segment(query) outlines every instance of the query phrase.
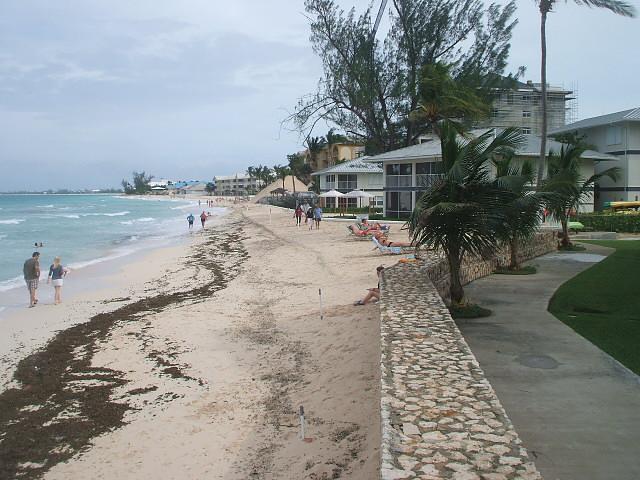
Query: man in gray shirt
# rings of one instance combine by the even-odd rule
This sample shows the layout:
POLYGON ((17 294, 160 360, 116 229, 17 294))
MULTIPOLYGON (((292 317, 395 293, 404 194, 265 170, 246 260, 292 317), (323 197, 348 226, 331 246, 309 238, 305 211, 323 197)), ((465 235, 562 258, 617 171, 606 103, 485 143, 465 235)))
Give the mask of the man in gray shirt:
POLYGON ((23 270, 24 279, 30 294, 30 303, 29 308, 33 307, 38 303, 37 296, 37 291, 40 274, 39 257, 40 256, 39 252, 34 252, 31 258, 26 260, 24 263, 23 270))

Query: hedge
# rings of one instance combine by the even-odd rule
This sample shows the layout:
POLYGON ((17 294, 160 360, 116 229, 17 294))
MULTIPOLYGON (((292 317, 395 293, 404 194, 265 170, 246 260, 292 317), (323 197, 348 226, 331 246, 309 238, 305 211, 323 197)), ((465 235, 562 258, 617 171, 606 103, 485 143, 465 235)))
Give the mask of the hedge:
POLYGON ((640 215, 636 214, 581 214, 576 219, 587 228, 596 231, 606 231, 626 233, 640 233, 640 215))

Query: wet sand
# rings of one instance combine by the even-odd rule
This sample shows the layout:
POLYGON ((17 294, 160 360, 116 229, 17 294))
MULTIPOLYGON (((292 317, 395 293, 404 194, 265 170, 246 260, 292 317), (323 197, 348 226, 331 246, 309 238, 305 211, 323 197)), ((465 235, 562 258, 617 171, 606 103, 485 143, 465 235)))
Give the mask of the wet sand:
POLYGON ((72 316, 75 326, 60 331, 47 345, 19 362, 14 379, 0 395, 0 477, 30 478, 257 478, 343 478, 368 479, 377 477, 379 432, 379 322, 377 306, 352 306, 375 282, 375 266, 396 261, 371 251, 371 243, 349 240, 343 224, 323 222, 319 232, 295 227, 291 212, 270 207, 251 206, 249 210, 237 208, 222 224, 210 227, 202 238, 162 265, 164 272, 138 265, 136 275, 148 277, 144 288, 129 295, 82 302, 51 313, 72 316), (308 442, 298 439, 298 406, 305 406, 308 442), (319 287, 323 293, 323 318, 320 317, 319 287))

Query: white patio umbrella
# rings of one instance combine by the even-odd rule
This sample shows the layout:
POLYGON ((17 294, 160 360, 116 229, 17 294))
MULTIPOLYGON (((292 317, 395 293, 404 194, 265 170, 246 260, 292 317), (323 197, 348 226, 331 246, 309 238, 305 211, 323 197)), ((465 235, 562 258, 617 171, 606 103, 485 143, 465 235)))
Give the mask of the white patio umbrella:
MULTIPOLYGON (((346 195, 334 189, 333 189, 321 194, 320 193, 319 197, 324 198, 338 198, 343 197, 346 195)), ((336 200, 336 206, 338 206, 338 200, 336 200)), ((326 202, 325 205, 326 207, 326 202)))
MULTIPOLYGON (((372 198, 375 196, 361 190, 354 190, 344 195, 345 197, 350 198, 356 198, 360 199, 365 198, 372 198)), ((361 200, 358 200, 359 206, 361 206, 361 200)))

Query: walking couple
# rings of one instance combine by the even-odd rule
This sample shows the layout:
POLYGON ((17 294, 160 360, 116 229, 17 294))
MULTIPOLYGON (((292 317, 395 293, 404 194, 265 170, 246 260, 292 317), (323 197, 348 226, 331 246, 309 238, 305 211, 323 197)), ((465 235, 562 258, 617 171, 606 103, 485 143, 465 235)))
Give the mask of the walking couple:
MULTIPOLYGON (((30 302, 29 307, 32 308, 38 303, 37 292, 41 272, 39 263, 40 253, 36 251, 32 255, 32 257, 24 262, 23 269, 23 273, 30 297, 30 302)), ((61 292, 64 278, 69 270, 62 265, 60 257, 55 257, 49 271, 47 279, 47 284, 51 282, 55 290, 55 297, 54 302, 56 305, 61 303, 61 292)))

